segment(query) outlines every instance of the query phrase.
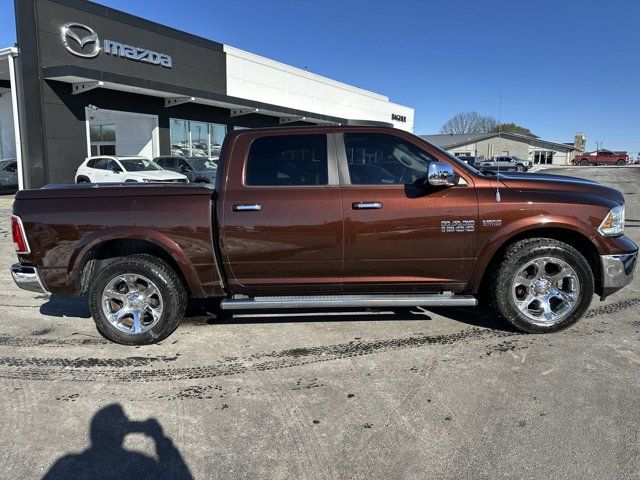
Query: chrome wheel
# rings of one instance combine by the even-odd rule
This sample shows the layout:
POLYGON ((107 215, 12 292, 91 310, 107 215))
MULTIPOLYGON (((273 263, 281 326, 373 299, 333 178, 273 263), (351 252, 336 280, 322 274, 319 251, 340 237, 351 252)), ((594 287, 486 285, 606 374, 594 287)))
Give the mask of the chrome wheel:
POLYGON ((577 305, 580 294, 580 285, 576 271, 566 262, 558 258, 545 256, 536 258, 527 262, 517 273, 512 284, 511 293, 517 307, 534 325, 547 326, 555 324, 561 321, 571 313, 577 305))
POLYGON ((160 291, 152 281, 142 275, 134 274, 124 274, 113 278, 106 286, 102 295, 102 311, 110 323, 120 331, 130 334, 138 334, 145 333, 156 325, 162 315, 163 307, 163 301, 160 291))

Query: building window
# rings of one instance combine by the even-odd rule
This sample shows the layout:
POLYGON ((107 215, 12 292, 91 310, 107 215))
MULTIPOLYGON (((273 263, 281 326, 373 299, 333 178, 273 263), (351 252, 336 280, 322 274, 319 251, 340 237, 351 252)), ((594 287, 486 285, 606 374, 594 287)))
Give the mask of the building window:
POLYGON ((92 156, 103 155, 116 155, 116 128, 115 124, 107 124, 105 125, 90 125, 90 132, 91 154, 92 156))
POLYGON ((553 157, 555 152, 550 150, 537 150, 533 152, 533 160, 534 164, 553 164, 553 157))
POLYGON ((222 143, 226 134, 226 125, 176 119, 171 118, 170 121, 171 155, 190 156, 217 159, 219 156, 222 143))

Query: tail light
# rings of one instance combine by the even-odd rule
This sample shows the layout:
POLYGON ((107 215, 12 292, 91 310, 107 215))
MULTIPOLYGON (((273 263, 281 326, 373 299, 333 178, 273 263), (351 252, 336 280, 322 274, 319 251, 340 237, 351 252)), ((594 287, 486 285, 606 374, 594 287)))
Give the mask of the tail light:
POLYGON ((15 249, 17 254, 26 254, 30 253, 30 250, 23 225, 21 220, 18 216, 12 215, 11 220, 12 236, 15 249))

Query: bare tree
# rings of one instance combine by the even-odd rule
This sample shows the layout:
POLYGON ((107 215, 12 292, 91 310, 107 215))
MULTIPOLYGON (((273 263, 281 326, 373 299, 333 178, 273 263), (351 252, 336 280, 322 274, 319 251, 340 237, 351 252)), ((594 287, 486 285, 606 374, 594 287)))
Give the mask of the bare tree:
POLYGON ((465 113, 458 113, 445 123, 441 128, 440 132, 444 134, 464 134, 489 133, 496 127, 498 123, 494 117, 481 115, 476 112, 467 112, 465 113))

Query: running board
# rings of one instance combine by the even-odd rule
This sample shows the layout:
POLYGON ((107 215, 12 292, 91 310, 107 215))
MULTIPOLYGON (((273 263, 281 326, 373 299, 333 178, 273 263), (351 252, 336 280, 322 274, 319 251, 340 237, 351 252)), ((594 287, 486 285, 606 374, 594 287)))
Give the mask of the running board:
POLYGON ((309 296, 271 296, 248 298, 235 298, 222 300, 220 307, 224 310, 263 309, 298 309, 369 307, 413 307, 417 306, 428 307, 444 307, 453 306, 464 307, 477 305, 477 299, 469 295, 455 295, 446 293, 444 294, 402 295, 331 295, 309 296))

